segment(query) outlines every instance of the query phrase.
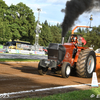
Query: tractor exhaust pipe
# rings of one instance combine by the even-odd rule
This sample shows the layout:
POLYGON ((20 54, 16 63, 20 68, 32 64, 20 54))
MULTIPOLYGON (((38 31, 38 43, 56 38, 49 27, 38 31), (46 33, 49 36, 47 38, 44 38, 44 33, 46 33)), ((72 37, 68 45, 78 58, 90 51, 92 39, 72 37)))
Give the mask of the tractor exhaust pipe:
POLYGON ((64 37, 62 37, 62 46, 64 43, 64 37))

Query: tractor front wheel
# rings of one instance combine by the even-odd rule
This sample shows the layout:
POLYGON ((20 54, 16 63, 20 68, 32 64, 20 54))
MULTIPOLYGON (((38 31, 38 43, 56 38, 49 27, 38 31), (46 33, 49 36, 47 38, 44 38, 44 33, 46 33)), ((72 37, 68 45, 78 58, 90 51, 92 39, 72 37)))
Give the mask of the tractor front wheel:
POLYGON ((43 75, 47 73, 48 69, 47 67, 45 68, 41 66, 40 67, 40 62, 38 66, 38 71, 40 75, 43 75))
POLYGON ((64 78, 68 78, 71 72, 71 68, 69 63, 68 62, 64 62, 61 68, 62 77, 64 78))

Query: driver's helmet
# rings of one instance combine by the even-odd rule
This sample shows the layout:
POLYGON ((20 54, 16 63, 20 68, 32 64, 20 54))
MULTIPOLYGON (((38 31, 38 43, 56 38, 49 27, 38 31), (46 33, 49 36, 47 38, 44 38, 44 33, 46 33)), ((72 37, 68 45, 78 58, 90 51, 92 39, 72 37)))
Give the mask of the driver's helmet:
POLYGON ((72 34, 71 38, 71 42, 74 42, 74 36, 72 34))
POLYGON ((74 42, 76 42, 77 41, 77 37, 74 37, 74 42))

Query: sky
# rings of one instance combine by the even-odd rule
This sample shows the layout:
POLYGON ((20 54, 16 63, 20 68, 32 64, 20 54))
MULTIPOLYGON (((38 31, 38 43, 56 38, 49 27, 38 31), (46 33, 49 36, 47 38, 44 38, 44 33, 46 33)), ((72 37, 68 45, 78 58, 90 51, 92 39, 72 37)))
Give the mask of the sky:
MULTIPOLYGON (((69 0, 2 0, 6 2, 5 3, 9 6, 12 4, 16 5, 17 4, 21 2, 22 2, 32 9, 34 13, 35 19, 38 20, 38 13, 37 8, 40 8, 41 9, 40 16, 40 23, 44 22, 46 19, 47 21, 50 25, 57 25, 57 23, 61 24, 63 21, 65 14, 65 13, 60 11, 63 9, 65 9, 66 5, 66 2, 69 0)), ((91 23, 92 26, 96 26, 100 25, 100 8, 99 10, 97 9, 95 10, 94 10, 90 12, 86 13, 86 12, 79 16, 79 17, 75 22, 73 26, 73 27, 79 25, 85 25, 89 26, 90 24, 90 20, 89 20, 91 13, 93 16, 93 21, 91 23)))

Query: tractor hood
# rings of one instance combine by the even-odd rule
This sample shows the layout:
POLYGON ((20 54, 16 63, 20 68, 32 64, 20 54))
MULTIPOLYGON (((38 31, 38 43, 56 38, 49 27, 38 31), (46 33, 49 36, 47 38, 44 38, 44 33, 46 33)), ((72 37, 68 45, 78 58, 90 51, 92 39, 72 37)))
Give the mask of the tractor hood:
POLYGON ((56 60, 60 63, 64 58, 66 51, 65 47, 61 44, 54 43, 50 43, 48 49, 48 59, 52 60, 56 60))

